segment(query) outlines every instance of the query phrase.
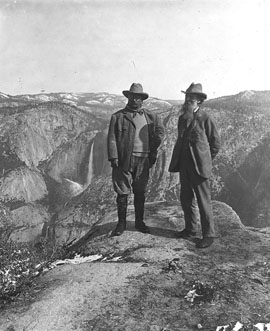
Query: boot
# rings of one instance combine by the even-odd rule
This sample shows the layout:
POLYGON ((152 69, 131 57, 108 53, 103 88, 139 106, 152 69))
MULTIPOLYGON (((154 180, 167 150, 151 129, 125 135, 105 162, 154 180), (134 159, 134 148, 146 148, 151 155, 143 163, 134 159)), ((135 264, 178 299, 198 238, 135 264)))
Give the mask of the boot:
POLYGON ((144 211, 145 195, 143 194, 135 194, 134 197, 135 216, 135 228, 141 232, 144 233, 150 233, 150 230, 148 226, 147 227, 143 220, 144 216, 144 211))
POLYGON ((112 235, 115 236, 120 236, 126 229, 126 222, 127 204, 127 195, 118 195, 116 201, 117 201, 118 217, 118 223, 112 235))
POLYGON ((186 240, 190 240, 198 238, 198 236, 197 232, 193 232, 189 231, 186 229, 185 229, 181 231, 176 234, 176 238, 184 239, 186 240))
POLYGON ((210 246, 214 243, 214 238, 212 237, 205 237, 199 241, 196 245, 197 248, 206 248, 210 246))

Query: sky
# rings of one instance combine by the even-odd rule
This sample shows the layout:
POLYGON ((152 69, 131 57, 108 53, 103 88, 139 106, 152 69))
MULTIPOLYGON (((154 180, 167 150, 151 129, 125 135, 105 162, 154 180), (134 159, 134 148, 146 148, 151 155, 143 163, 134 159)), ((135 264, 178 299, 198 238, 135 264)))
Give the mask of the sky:
POLYGON ((204 92, 211 98, 239 93, 245 90, 270 90, 270 42, 270 1, 265 0, 75 0, 0 0, 0 92, 12 95, 46 92, 104 92, 119 94, 128 89, 133 82, 139 82, 150 96, 162 99, 184 99, 181 90, 186 90, 192 82, 202 84, 204 92))

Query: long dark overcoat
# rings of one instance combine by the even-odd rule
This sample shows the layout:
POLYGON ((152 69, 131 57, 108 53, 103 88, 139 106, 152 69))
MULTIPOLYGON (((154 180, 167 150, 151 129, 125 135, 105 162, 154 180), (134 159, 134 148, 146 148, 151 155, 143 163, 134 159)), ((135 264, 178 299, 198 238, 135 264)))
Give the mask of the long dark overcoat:
POLYGON ((211 176, 212 166, 212 160, 217 154, 220 148, 220 137, 215 124, 211 117, 201 108, 195 113, 193 120, 187 130, 186 121, 183 117, 183 114, 179 116, 178 125, 178 137, 173 150, 171 161, 169 167, 169 172, 179 172, 181 163, 181 150, 183 146, 183 138, 186 131, 189 147, 196 170, 199 175, 204 178, 208 178, 211 176))
MULTIPOLYGON (((129 110, 125 108, 118 111, 111 116, 107 140, 108 156, 108 160, 117 159, 119 160, 119 166, 125 171, 129 171, 131 157, 133 150, 134 141, 135 133, 136 128, 132 118, 132 114, 129 110)), ((142 109, 144 113, 147 123, 148 127, 149 139, 149 144, 150 154, 149 152, 150 168, 156 160, 157 154, 157 150, 161 143, 164 135, 164 127, 160 118, 158 115, 145 109, 142 109)))

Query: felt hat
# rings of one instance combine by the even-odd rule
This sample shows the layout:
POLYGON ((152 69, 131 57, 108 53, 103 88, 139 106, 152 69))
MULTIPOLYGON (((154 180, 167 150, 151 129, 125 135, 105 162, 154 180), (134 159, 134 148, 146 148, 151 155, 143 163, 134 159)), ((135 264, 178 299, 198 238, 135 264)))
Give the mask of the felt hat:
POLYGON ((139 83, 133 83, 130 88, 131 89, 122 91, 123 95, 128 98, 130 94, 136 94, 141 96, 144 101, 146 99, 150 96, 147 93, 143 92, 143 88, 141 84, 139 83))
POLYGON ((196 84, 192 83, 188 88, 186 91, 180 91, 183 92, 185 94, 195 94, 202 98, 203 100, 208 98, 206 94, 202 92, 202 85, 198 83, 199 84, 196 84))

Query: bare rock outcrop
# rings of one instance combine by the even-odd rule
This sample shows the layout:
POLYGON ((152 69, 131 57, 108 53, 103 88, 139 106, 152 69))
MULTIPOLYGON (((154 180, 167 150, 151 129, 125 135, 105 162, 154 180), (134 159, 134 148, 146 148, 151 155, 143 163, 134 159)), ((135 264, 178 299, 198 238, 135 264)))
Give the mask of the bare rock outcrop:
POLYGON ((37 201, 43 199, 48 193, 45 181, 41 173, 35 170, 31 170, 25 166, 10 171, 4 176, 0 180, 0 196, 5 199, 11 200, 22 201, 27 203, 37 201))
POLYGON ((213 201, 214 215, 217 232, 217 237, 213 245, 203 250, 197 249, 192 241, 174 238, 175 233, 183 227, 183 214, 178 202, 160 202, 146 203, 146 221, 151 229, 151 234, 142 234, 134 229, 134 211, 131 203, 128 207, 128 229, 119 237, 110 237, 109 234, 115 225, 117 216, 115 210, 106 213, 94 233, 78 246, 76 251, 84 257, 59 261, 53 269, 36 278, 30 304, 25 307, 25 298, 3 311, 0 316, 0 329, 5 331, 26 329, 30 326, 34 331, 87 330, 91 329, 102 330, 134 330, 138 331, 185 330, 214 330, 229 329, 240 330, 239 322, 241 322, 241 330, 266 330, 269 325, 270 283, 269 243, 270 235, 268 231, 248 229, 242 225, 236 213, 226 204, 213 201))

